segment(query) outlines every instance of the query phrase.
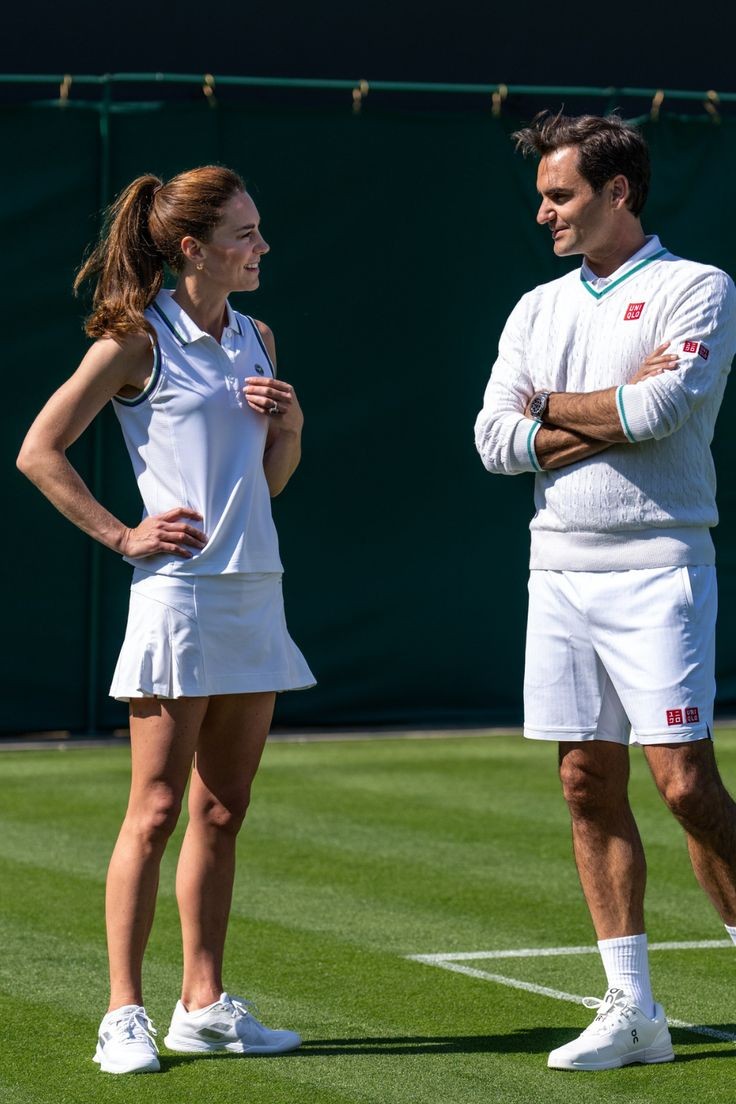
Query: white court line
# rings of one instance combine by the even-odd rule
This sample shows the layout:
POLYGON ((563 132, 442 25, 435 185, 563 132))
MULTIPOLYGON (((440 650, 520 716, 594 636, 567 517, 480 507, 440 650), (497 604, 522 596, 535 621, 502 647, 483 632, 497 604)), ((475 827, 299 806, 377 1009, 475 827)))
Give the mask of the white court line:
MULTIPOLYGON (((505 951, 487 951, 424 955, 407 955, 407 959, 505 986, 558 1000, 579 1004, 583 1003, 583 997, 519 979, 492 973, 469 966, 461 965, 460 961, 487 959, 545 957, 597 953, 597 947, 561 947, 557 948, 527 948, 505 951)), ((730 940, 658 943, 650 944, 650 950, 708 949, 734 947, 730 940)), ((724 1041, 736 1041, 736 1034, 679 1020, 668 1018, 670 1026, 688 1030, 694 1033, 724 1041)))
MULTIPOLYGON (((425 955, 412 955, 407 958, 429 964, 450 961, 538 957, 592 954, 599 954, 597 946, 580 946, 541 948, 524 948, 507 950, 464 952, 453 952, 425 955)), ((649 951, 729 948, 734 945, 730 940, 711 940, 649 943, 649 951)))

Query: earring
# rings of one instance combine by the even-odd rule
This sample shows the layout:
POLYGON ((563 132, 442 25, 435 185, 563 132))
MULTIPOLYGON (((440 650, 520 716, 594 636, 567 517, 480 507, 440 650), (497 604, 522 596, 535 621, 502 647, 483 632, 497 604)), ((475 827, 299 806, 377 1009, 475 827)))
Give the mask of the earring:
POLYGON ((197 272, 198 271, 202 271, 204 268, 204 264, 201 262, 196 265, 197 272))

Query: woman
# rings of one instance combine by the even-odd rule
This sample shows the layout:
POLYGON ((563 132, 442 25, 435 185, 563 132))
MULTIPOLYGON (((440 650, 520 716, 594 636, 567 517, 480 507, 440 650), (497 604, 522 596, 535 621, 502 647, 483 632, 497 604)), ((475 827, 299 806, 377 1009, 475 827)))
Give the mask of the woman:
POLYGON ((299 1035, 259 1025, 243 1002, 224 991, 221 969, 234 875, 235 845, 271 721, 276 692, 314 684, 310 670, 286 631, 280 585, 282 568, 268 499, 281 491, 299 463, 303 417, 293 387, 275 378, 275 344, 269 327, 231 310, 228 293, 256 290, 260 260, 270 249, 260 232, 259 214, 240 177, 225 167, 207 166, 182 173, 166 183, 153 176, 137 177, 112 205, 101 241, 78 273, 75 290, 90 277, 97 282, 86 333, 96 339, 72 377, 54 394, 29 430, 17 465, 68 519, 134 565, 129 621, 110 693, 130 703, 132 774, 129 804, 108 870, 106 908, 111 993, 109 1009, 102 1021, 95 1061, 109 1073, 150 1072, 160 1069, 154 1031, 143 1005, 141 965, 153 918, 161 857, 177 820, 189 775, 189 820, 178 863, 176 889, 183 939, 183 986, 165 1042, 172 1050, 190 1052, 280 1053, 299 1046, 299 1035), (110 399, 119 418, 145 507, 142 523, 129 529, 97 502, 66 457, 66 451, 110 399), (165 264, 178 277, 173 291, 162 290, 165 264))

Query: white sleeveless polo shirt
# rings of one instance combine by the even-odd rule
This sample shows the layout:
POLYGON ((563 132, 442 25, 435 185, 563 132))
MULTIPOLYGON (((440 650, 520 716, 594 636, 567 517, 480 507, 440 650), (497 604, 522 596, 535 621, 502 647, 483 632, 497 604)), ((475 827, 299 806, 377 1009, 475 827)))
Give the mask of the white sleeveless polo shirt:
POLYGON ((274 376, 273 366, 254 321, 227 306, 227 321, 220 343, 199 328, 174 300, 171 291, 161 291, 144 314, 157 333, 153 371, 146 389, 133 399, 114 397, 113 406, 120 423, 144 504, 143 517, 159 514, 181 505, 200 512, 203 522, 192 522, 209 536, 207 545, 188 559, 171 554, 124 558, 143 571, 164 575, 193 576, 282 571, 263 458, 269 420, 248 407, 242 391, 247 376, 274 376))

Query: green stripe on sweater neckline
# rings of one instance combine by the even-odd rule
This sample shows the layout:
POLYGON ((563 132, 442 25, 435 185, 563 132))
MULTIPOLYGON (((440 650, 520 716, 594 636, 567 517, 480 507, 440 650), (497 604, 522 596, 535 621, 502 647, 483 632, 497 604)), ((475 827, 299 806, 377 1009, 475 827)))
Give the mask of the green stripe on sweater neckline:
POLYGON ((660 258, 667 252, 667 248, 663 248, 651 256, 646 258, 629 271, 614 281, 600 292, 596 291, 590 286, 588 281, 581 277, 583 287, 597 300, 598 300, 645 267, 654 261, 660 258))

